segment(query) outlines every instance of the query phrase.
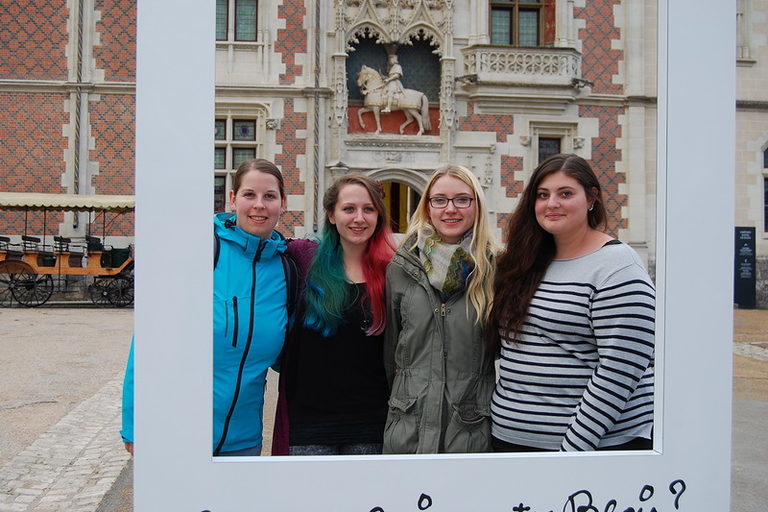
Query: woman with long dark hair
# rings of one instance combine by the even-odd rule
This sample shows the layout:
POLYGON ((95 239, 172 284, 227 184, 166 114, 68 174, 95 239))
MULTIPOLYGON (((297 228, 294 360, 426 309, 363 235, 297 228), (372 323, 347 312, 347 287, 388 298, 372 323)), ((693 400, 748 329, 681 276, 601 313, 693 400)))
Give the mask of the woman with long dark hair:
POLYGON ((289 243, 289 253, 295 258, 306 277, 302 309, 284 355, 273 454, 308 455, 341 455, 381 453, 388 392, 383 363, 383 333, 386 322, 385 271, 394 251, 394 244, 380 184, 363 175, 351 174, 338 178, 326 192, 323 201, 326 219, 319 245, 306 240, 294 240, 289 243))
POLYGON ((548 158, 536 168, 508 225, 506 250, 498 260, 491 317, 500 334, 500 375, 491 403, 493 444, 496 451, 647 449, 652 448, 655 287, 634 250, 604 232, 607 217, 599 183, 588 162, 576 155, 557 154, 548 158))

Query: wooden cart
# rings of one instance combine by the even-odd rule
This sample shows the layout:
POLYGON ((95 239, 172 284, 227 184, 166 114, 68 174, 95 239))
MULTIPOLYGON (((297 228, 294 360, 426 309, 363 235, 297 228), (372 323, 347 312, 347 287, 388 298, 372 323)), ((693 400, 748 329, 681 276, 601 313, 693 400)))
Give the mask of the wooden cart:
POLYGON ((91 212, 102 217, 102 237, 88 235, 79 241, 67 237, 46 235, 36 236, 27 234, 27 223, 25 214, 25 233, 19 237, 0 236, 0 305, 12 305, 16 302, 29 307, 42 305, 49 300, 54 291, 54 276, 93 276, 88 288, 89 297, 95 305, 127 306, 133 303, 133 270, 134 260, 132 247, 116 248, 104 244, 107 213, 121 213, 132 211, 135 206, 134 196, 49 194, 0 192, 0 210, 23 211, 43 211, 43 233, 46 232, 47 212, 55 211, 91 212))

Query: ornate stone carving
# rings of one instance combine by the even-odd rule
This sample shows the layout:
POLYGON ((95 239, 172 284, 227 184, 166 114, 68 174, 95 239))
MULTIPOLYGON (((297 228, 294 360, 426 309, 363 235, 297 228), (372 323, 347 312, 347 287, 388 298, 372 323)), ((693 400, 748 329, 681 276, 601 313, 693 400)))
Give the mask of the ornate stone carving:
POLYGON ((333 57, 334 65, 334 74, 333 83, 334 93, 333 118, 336 126, 342 126, 346 118, 348 103, 347 99, 348 97, 346 81, 345 59, 345 55, 337 55, 333 57))

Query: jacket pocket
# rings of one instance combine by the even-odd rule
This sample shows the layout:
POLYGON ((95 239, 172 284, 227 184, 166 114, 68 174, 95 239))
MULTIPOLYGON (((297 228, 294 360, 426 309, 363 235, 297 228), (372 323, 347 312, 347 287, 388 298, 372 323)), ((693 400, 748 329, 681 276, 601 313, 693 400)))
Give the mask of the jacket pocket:
POLYGON ((454 405, 450 421, 446 428, 444 439, 444 453, 482 453, 491 451, 490 416, 490 412, 487 407, 483 408, 473 404, 454 405))
POLYGON ((412 454, 417 452, 419 435, 418 437, 419 425, 418 416, 415 410, 415 406, 417 399, 408 397, 404 398, 391 397, 388 402, 389 406, 389 410, 384 430, 383 445, 383 453, 388 454, 412 454))
POLYGON ((233 323, 232 347, 236 347, 237 345, 239 325, 238 305, 238 301, 236 295, 232 299, 233 323))

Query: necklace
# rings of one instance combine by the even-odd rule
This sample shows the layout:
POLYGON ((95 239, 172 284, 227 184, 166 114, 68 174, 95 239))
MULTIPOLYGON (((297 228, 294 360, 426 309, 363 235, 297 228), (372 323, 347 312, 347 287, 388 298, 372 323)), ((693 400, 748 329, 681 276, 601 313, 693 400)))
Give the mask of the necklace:
POLYGON ((352 307, 359 307, 362 317, 360 324, 360 329, 365 332, 370 328, 372 322, 372 318, 369 318, 369 313, 367 305, 367 301, 364 301, 364 295, 360 295, 360 288, 366 285, 363 283, 354 283, 352 285, 355 291, 355 295, 351 303, 352 307))

